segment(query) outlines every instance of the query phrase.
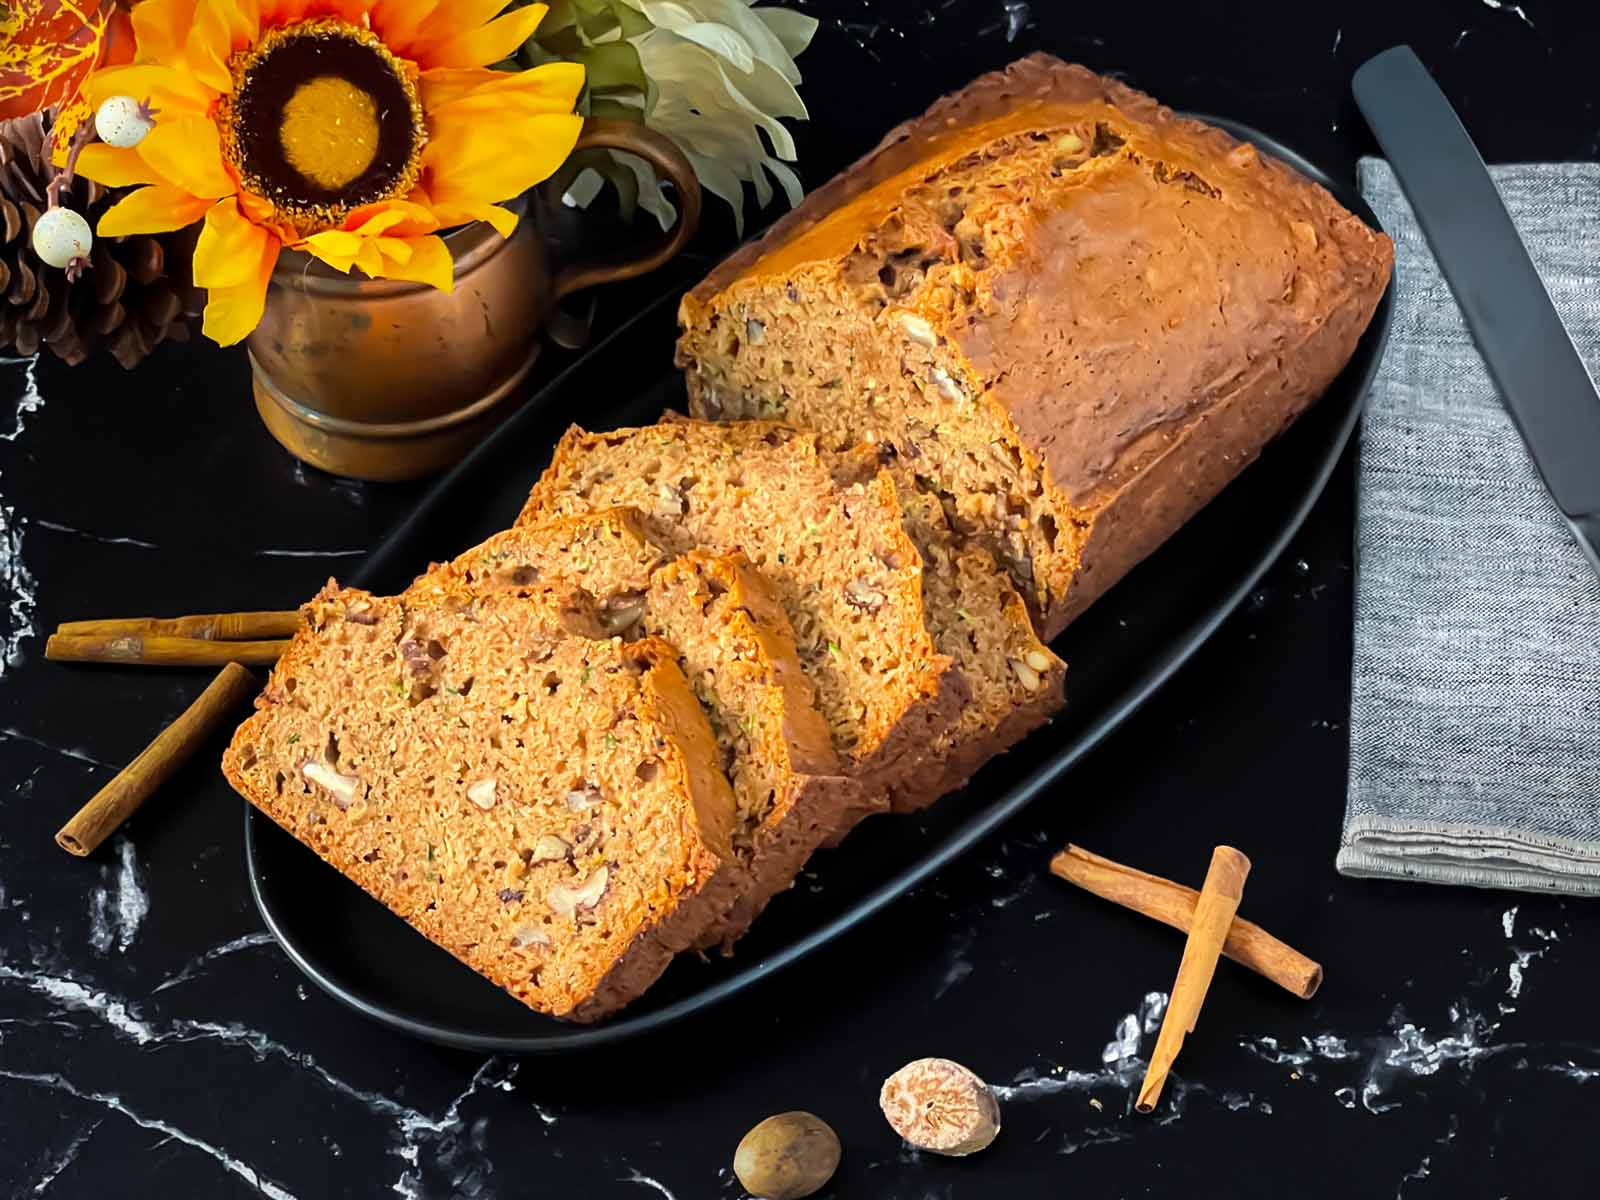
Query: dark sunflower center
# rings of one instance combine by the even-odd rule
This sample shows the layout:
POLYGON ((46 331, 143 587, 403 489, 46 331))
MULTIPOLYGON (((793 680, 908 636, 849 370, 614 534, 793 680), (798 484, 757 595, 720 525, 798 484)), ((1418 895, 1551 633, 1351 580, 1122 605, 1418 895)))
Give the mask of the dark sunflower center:
POLYGON ((235 92, 225 101, 229 153, 247 188, 268 200, 303 234, 336 225, 354 207, 406 194, 416 182, 424 136, 421 106, 409 72, 372 33, 333 19, 319 19, 269 31, 254 48, 235 57, 235 92))

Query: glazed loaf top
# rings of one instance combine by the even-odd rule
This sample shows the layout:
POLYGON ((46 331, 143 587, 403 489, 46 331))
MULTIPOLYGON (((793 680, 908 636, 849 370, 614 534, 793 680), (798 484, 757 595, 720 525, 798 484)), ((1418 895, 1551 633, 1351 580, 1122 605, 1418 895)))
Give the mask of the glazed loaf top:
POLYGON ((1218 129, 1182 116, 1120 82, 1044 55, 1034 55, 975 81, 889 133, 879 146, 718 267, 682 303, 685 328, 745 285, 850 271, 852 261, 897 264, 918 274, 916 289, 896 298, 960 353, 975 380, 1008 410, 1025 444, 1038 454, 1066 500, 1091 512, 1168 445, 1169 434, 1214 397, 1274 371, 1290 394, 1313 390, 1294 351, 1355 296, 1381 293, 1392 258, 1392 247, 1313 182, 1218 129), (916 261, 896 260, 900 248, 916 248, 916 261))

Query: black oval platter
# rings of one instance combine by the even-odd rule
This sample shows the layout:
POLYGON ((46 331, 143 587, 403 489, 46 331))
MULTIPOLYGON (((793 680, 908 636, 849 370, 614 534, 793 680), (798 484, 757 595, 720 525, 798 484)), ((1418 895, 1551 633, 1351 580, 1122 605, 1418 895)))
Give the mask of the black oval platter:
MULTIPOLYGON (((945 865, 1027 804, 1058 786, 1072 766, 1168 679, 1243 599, 1285 547, 1322 491, 1349 439, 1385 346, 1391 313, 1387 294, 1351 361, 1326 395, 1208 507, 1064 633, 1054 647, 1069 664, 1067 708, 1056 721, 984 768, 969 787, 916 816, 869 820, 843 846, 815 858, 808 880, 775 901, 730 958, 702 962, 683 955, 647 994, 609 1021, 589 1026, 564 1024, 534 1013, 433 945, 246 804, 246 856, 253 896, 268 927, 292 960, 327 993, 377 1021, 422 1039, 458 1047, 523 1054, 568 1052, 649 1034, 743 992, 869 917, 945 865)), ((431 562, 446 559, 510 523, 568 423, 599 429, 652 422, 665 407, 683 407, 682 384, 672 365, 677 291, 652 304, 563 373, 437 484, 348 581, 377 591, 398 591, 431 562)), ((1315 178, 1375 228, 1374 216, 1348 183, 1332 178, 1274 139, 1228 120, 1207 118, 1315 178)))

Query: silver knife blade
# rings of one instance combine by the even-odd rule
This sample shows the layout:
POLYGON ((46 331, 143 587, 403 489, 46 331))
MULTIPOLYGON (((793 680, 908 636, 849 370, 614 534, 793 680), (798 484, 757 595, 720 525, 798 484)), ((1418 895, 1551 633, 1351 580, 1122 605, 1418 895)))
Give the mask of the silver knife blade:
POLYGON ((1600 575, 1600 395, 1537 273, 1478 152, 1450 104, 1409 46, 1397 46, 1372 58, 1356 71, 1353 82, 1355 99, 1391 165, 1482 354, 1492 378, 1547 487, 1592 567, 1600 575))

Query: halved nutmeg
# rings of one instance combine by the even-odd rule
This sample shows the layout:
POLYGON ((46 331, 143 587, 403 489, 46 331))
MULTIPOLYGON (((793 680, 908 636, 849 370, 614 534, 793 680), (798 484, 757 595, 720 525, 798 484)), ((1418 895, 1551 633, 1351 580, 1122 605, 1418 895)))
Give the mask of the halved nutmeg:
POLYGON ((547 894, 547 902, 552 911, 561 916, 574 916, 577 911, 593 908, 603 896, 608 881, 609 867, 601 865, 578 886, 554 885, 547 894))
POLYGON ((880 1107, 893 1130, 914 1148, 950 1156, 965 1156, 986 1148, 995 1139, 1002 1124, 997 1098, 985 1082, 968 1068, 947 1059, 925 1058, 908 1063, 885 1081, 880 1093, 880 1107))
POLYGON ((468 786, 466 794, 469 800, 480 809, 487 811, 494 807, 496 800, 497 780, 491 777, 477 781, 468 786))
POLYGON ((313 760, 303 764, 302 773, 305 778, 327 790, 338 808, 345 811, 355 799, 361 782, 358 776, 340 774, 324 762, 313 760))

